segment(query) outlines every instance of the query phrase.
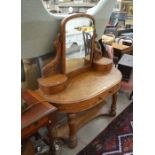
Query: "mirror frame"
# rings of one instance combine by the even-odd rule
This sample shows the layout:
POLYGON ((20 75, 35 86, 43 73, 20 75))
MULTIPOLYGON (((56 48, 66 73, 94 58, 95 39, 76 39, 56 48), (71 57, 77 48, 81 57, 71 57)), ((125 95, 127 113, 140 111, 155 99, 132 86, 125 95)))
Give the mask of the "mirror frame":
MULTIPOLYGON (((66 30, 65 32, 66 27, 66 23, 72 19, 74 19, 82 17, 88 18, 92 20, 94 27, 92 39, 92 49, 90 55, 90 64, 85 67, 82 67, 85 68, 89 68, 91 66, 93 59, 93 53, 95 46, 94 48, 95 44, 96 30, 96 29, 94 17, 88 14, 82 13, 77 13, 79 14, 74 14, 68 17, 63 19, 61 22, 61 29, 62 45, 62 68, 63 66, 62 71, 64 74, 68 74, 70 73, 66 73, 66 30)), ((75 72, 79 70, 82 70, 82 68, 79 68, 80 69, 78 69, 74 71, 71 72, 75 72)))

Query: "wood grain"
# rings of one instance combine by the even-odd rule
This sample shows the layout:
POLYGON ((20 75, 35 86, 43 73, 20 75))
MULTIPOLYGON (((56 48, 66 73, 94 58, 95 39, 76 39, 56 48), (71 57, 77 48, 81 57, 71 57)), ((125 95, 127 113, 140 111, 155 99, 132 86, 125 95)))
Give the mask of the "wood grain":
POLYGON ((56 49, 56 54, 55 58, 51 60, 51 62, 46 65, 42 68, 42 73, 43 77, 47 77, 54 74, 58 73, 62 73, 62 67, 63 69, 62 64, 62 60, 63 62, 62 57, 62 51, 61 49, 62 45, 61 36, 59 33, 58 35, 54 42, 54 45, 56 49))
POLYGON ((105 58, 103 57, 97 60, 93 61, 93 65, 94 69, 103 73, 109 72, 112 68, 113 63, 111 59, 105 58))
POLYGON ((42 78, 38 79, 38 81, 40 88, 44 93, 48 95, 52 94, 57 93, 64 90, 66 88, 67 84, 67 79, 68 79, 66 75, 62 74, 57 74, 46 78, 42 78))
POLYGON ((101 99, 111 95, 116 92, 120 88, 121 74, 117 69, 113 67, 111 71, 106 74, 101 73, 103 72, 90 71, 86 72, 75 77, 69 79, 68 82, 67 88, 63 91, 59 93, 51 95, 45 95, 41 92, 39 91, 40 94, 48 101, 57 107, 59 111, 64 112, 76 112, 84 110, 96 105, 97 101, 101 99))

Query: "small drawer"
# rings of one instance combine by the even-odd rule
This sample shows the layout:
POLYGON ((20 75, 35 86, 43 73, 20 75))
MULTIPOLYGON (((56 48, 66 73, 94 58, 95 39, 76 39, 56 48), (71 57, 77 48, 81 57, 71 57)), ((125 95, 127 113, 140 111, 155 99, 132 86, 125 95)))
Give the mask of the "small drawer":
POLYGON ((117 92, 119 90, 120 86, 120 84, 118 84, 116 85, 102 94, 98 97, 98 101, 103 100, 108 96, 110 96, 117 92))

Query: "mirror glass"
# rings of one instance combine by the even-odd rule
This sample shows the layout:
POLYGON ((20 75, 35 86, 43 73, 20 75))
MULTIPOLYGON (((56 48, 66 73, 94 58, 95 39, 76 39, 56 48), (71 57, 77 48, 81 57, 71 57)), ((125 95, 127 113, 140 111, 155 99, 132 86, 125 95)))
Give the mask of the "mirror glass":
POLYGON ((89 65, 90 55, 92 48, 92 40, 94 32, 94 24, 92 19, 85 17, 77 17, 79 18, 74 18, 67 21, 65 28, 65 33, 66 31, 65 38, 65 46, 66 64, 66 72, 68 73, 84 67, 84 66, 89 65))

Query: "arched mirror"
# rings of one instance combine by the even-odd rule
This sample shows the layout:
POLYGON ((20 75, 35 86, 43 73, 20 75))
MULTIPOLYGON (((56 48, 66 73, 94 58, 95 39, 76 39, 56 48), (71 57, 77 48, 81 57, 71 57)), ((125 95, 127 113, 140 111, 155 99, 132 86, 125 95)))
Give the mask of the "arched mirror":
POLYGON ((62 26, 63 42, 64 42, 63 47, 64 59, 65 73, 69 73, 79 69, 87 67, 90 65, 91 61, 92 54, 94 42, 95 26, 94 19, 90 16, 86 14, 76 14, 78 15, 74 15, 67 18, 62 22, 62 26))

